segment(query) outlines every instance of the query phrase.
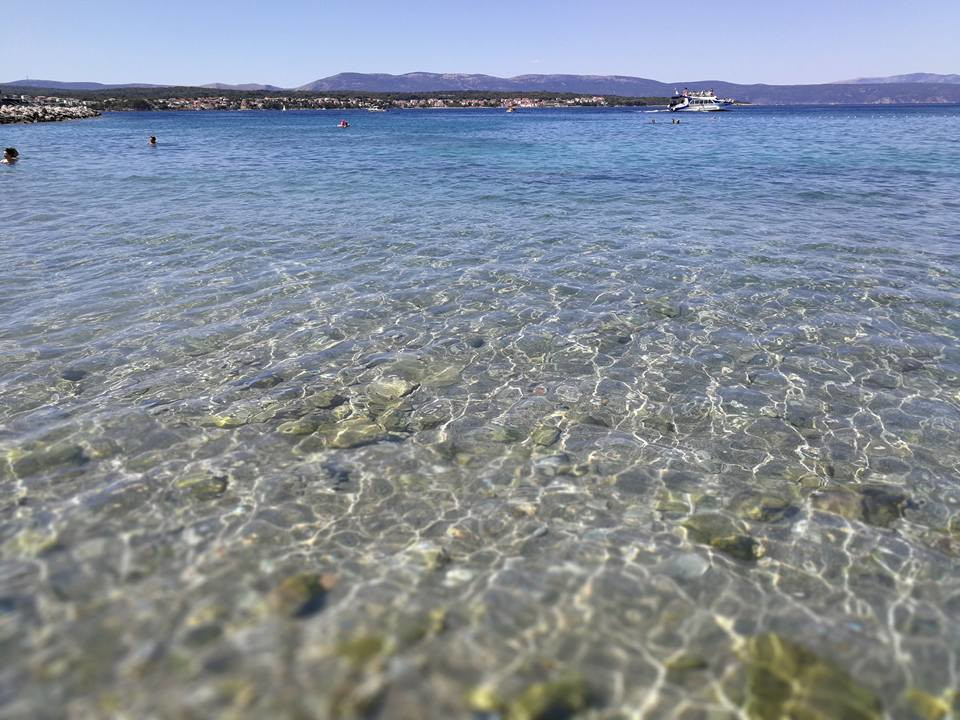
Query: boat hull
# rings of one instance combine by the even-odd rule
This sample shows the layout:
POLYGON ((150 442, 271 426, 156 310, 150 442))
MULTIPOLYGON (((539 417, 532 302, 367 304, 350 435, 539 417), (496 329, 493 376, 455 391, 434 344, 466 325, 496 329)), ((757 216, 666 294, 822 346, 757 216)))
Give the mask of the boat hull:
POLYGON ((715 112, 724 111, 727 109, 719 104, 713 103, 708 104, 700 104, 696 105, 690 104, 670 108, 670 112, 715 112))

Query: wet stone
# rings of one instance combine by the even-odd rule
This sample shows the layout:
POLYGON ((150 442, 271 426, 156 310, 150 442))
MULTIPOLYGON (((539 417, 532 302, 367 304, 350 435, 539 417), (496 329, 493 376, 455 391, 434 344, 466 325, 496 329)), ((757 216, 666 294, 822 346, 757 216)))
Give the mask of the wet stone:
POLYGON ((184 637, 184 644, 193 647, 201 647, 217 640, 223 635, 223 631, 222 627, 216 624, 206 624, 191 629, 184 637))
POLYGON ((881 486, 866 486, 861 489, 863 520, 869 524, 881 527, 888 528, 895 522, 903 517, 903 513, 910 501, 906 495, 894 489, 881 486))
POLYGON ((647 428, 658 432, 662 434, 673 434, 677 432, 676 424, 669 418, 661 415, 647 414, 641 418, 642 425, 647 428))
POLYGON ((858 520, 877 527, 888 528, 903 517, 903 512, 911 505, 908 496, 896 489, 888 486, 868 485, 851 488, 827 488, 811 496, 812 505, 817 509, 836 514, 851 520, 858 520))
POLYGON ((385 437, 384 431, 376 424, 361 418, 345 421, 335 428, 328 437, 328 445, 333 448, 340 449, 348 449, 360 447, 380 441, 385 437))
POLYGON ((238 416, 223 414, 213 414, 206 417, 201 420, 201 425, 208 425, 220 428, 229 429, 243 426, 247 424, 247 420, 238 416))
POLYGON ((520 431, 511 427, 498 425, 493 427, 490 432, 490 438, 496 442, 505 444, 519 442, 522 438, 520 431))
POLYGON ((548 447, 554 444, 560 438, 560 429, 554 426, 549 426, 545 425, 537 428, 531 433, 531 439, 535 445, 542 447, 548 447))
POLYGON ((862 520, 861 504, 860 498, 856 493, 849 490, 838 488, 829 488, 820 491, 811 496, 811 504, 815 509, 835 514, 850 520, 862 520))
POLYGON ((664 318, 673 319, 681 317, 683 310, 682 305, 678 302, 669 298, 660 297, 647 300, 647 306, 654 315, 664 318))
POLYGON ((913 358, 905 358, 899 362, 898 367, 899 370, 904 373, 921 370, 925 367, 923 363, 913 358))
POLYGON ((870 375, 863 381, 866 387, 884 390, 892 390, 897 388, 900 384, 899 378, 895 375, 885 372, 878 372, 870 375))
POLYGON ((673 578, 685 580, 692 580, 700 577, 709 569, 710 565, 708 561, 696 553, 684 553, 669 558, 657 566, 658 571, 673 578))
POLYGON ((378 423, 386 432, 407 433, 410 429, 410 413, 401 409, 389 409, 377 418, 378 423))
POLYGON ((307 406, 314 409, 331 409, 342 405, 346 402, 346 398, 333 390, 325 390, 310 395, 304 400, 307 406))
POLYGON ((748 717, 760 720, 778 720, 782 718, 844 718, 850 720, 878 720, 884 715, 881 703, 874 693, 856 681, 843 670, 803 647, 774 633, 766 633, 749 639, 743 652, 743 658, 747 665, 747 687, 746 710, 748 717))
POLYGON ((431 541, 423 541, 416 544, 408 551, 408 555, 424 566, 427 569, 432 571, 441 569, 448 565, 452 560, 450 555, 446 549, 431 541))
POLYGON ((68 464, 78 465, 86 462, 88 458, 80 445, 69 443, 61 443, 42 449, 26 452, 19 452, 15 451, 8 456, 14 473, 20 477, 32 475, 57 466, 68 464))
POLYGON ((370 383, 367 388, 367 394, 375 399, 388 400, 397 400, 410 394, 418 388, 418 384, 399 377, 382 377, 370 383))
POLYGON ((182 476, 175 481, 175 488, 198 500, 210 500, 218 498, 224 494, 228 486, 228 478, 224 475, 217 475, 206 472, 199 472, 182 476))
POLYGON ((668 681, 676 683, 686 681, 689 677, 694 676, 699 678, 703 677, 702 673, 709 669, 709 662, 702 656, 690 653, 685 653, 666 662, 667 677, 668 681))
POLYGON ((743 532, 735 522, 726 516, 716 513, 704 513, 690 516, 683 524, 691 538, 696 542, 708 545, 721 552, 736 559, 744 561, 755 561, 764 555, 763 548, 758 541, 743 532))
POLYGON ((307 418, 300 418, 300 419, 289 421, 281 424, 277 429, 278 433, 293 435, 307 435, 313 433, 318 429, 318 425, 314 420, 307 418))
POLYGON ((295 446, 296 452, 306 455, 322 452, 327 446, 327 442, 323 437, 316 435, 308 435, 295 446))
POLYGON ((387 641, 383 636, 375 634, 357 634, 339 643, 336 648, 336 654, 350 662, 355 667, 362 667, 380 655, 386 649, 387 641))
POLYGON ((738 496, 731 502, 730 510, 742 518, 765 523, 776 522, 797 513, 798 509, 787 498, 774 495, 770 495, 749 491, 738 496))
POLYGON ((439 414, 430 413, 424 414, 415 414, 411 420, 410 427, 416 431, 423 431, 433 429, 441 425, 446 421, 445 417, 439 414))
POLYGON ((560 475, 574 474, 574 464, 570 456, 565 453, 561 453, 538 459, 535 463, 535 468, 537 472, 547 477, 554 477, 560 475))
POLYGON ((657 495, 655 506, 656 511, 663 513, 671 513, 685 515, 689 513, 692 509, 690 501, 685 497, 672 493, 666 489, 657 495))
POLYGON ((108 438, 102 438, 91 441, 87 444, 86 453, 87 457, 94 460, 99 460, 109 458, 114 456, 121 452, 121 448, 119 444, 113 440, 108 438))
POLYGON ((507 704, 504 716, 508 720, 565 720, 576 716, 587 708, 589 703, 589 691, 586 681, 579 675, 531 685, 516 698, 507 704))
POLYGON ((273 372, 265 372, 241 381, 236 384, 247 389, 268 389, 276 386, 283 382, 285 378, 281 374, 273 372))
MULTIPOLYGON (((939 697, 917 689, 913 688, 905 692, 906 703, 916 716, 922 720, 948 720, 951 716, 951 703, 944 697, 939 697)), ((959 693, 956 700, 960 701, 959 693)), ((954 709, 960 710, 960 706, 954 709)))
POLYGON ((336 585, 336 579, 333 575, 302 572, 288 577, 273 589, 268 597, 268 605, 277 613, 295 618, 304 618, 322 610, 325 605, 328 593, 336 585))

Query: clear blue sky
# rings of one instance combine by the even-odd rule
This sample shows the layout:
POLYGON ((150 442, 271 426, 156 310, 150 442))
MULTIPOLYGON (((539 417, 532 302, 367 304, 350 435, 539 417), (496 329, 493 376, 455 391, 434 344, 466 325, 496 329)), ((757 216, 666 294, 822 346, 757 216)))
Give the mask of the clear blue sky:
POLYGON ((0 82, 26 78, 83 81, 187 84, 257 82, 292 87, 341 71, 404 73, 409 71, 478 72, 505 76, 530 73, 627 74, 670 82, 719 79, 741 82, 800 83, 915 72, 960 73, 960 0, 550 0, 473 0, 274 0, 163 0, 0 0, 0 17, 6 30, 0 43, 0 82))

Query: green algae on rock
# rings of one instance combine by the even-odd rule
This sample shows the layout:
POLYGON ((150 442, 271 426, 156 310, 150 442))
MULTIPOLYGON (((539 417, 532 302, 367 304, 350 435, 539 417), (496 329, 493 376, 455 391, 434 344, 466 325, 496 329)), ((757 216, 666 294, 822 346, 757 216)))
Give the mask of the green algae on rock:
POLYGON ((206 426, 212 426, 225 429, 233 429, 247 424, 247 420, 238 416, 223 414, 212 414, 200 419, 200 424, 206 426))
POLYGON ((512 427, 500 425, 494 425, 490 431, 490 439, 495 442, 507 444, 512 443, 519 442, 522 438, 520 431, 512 427))
POLYGON ((702 678, 701 673, 709 668, 709 662, 703 657, 696 654, 684 653, 667 661, 665 665, 667 672, 667 681, 674 683, 682 683, 690 681, 690 678, 702 678))
POLYGON ((960 712, 960 691, 946 691, 939 697, 914 688, 906 692, 904 698, 908 707, 921 720, 948 720, 951 716, 951 712, 960 712))
POLYGON ((506 720, 566 720, 587 709, 590 703, 589 687, 584 679, 579 675, 569 675, 559 679, 531 684, 512 700, 505 700, 494 686, 487 684, 481 685, 468 692, 466 696, 466 703, 472 712, 486 716, 500 717, 506 720))
POLYGON ((840 668, 805 648, 775 633, 766 633, 750 638, 741 654, 747 665, 747 693, 745 709, 748 717, 758 720, 841 718, 848 720, 879 720, 883 715, 883 709, 877 696, 840 668))
POLYGON ((308 572, 302 572, 290 576, 285 579, 271 591, 268 597, 268 603, 275 612, 295 618, 304 618, 322 610, 326 602, 327 595, 336 583, 336 579, 333 575, 308 572))
POLYGON ((19 451, 13 451, 8 454, 10 464, 15 474, 20 477, 29 476, 60 465, 71 464, 81 464, 87 461, 87 456, 80 445, 69 443, 58 443, 45 448, 25 452, 19 451))
POLYGON ((359 447, 376 442, 385 438, 385 432, 380 426, 363 418, 355 418, 343 422, 331 430, 327 436, 327 442, 330 447, 338 449, 347 449, 359 447))
POLYGON ((548 447, 552 445, 559 439, 561 432, 558 427, 550 425, 542 425, 533 430, 530 436, 533 443, 538 446, 543 447, 548 447))
POLYGON ((721 552, 739 560, 748 561, 754 561, 763 556, 764 552, 763 546, 755 539, 745 533, 733 520, 726 516, 718 513, 701 513, 689 517, 682 524, 694 541, 708 545, 721 552))
POLYGON ((228 485, 228 478, 223 475, 215 475, 204 471, 200 471, 181 476, 174 483, 176 488, 199 500, 208 500, 217 498, 223 495, 228 485))
POLYGON ((297 435, 307 435, 316 431, 319 426, 317 422, 308 417, 298 419, 285 422, 277 427, 277 431, 282 434, 297 435))
POLYGON ((791 501, 787 498, 755 491, 747 491, 735 497, 731 503, 730 509, 739 516, 750 520, 767 523, 775 522, 786 517, 795 512, 796 508, 792 506, 791 501))
POLYGON ((586 709, 589 703, 589 691, 586 681, 577 674, 567 677, 531 685, 516 698, 506 705, 505 720, 563 720, 574 717, 578 713, 586 709))
POLYGON ((357 634, 339 643, 334 654, 347 660, 353 667, 361 667, 380 655, 387 648, 387 641, 383 636, 376 634, 357 634))
POLYGON ((903 517, 903 513, 909 504, 909 498, 904 494, 891 487, 879 485, 868 485, 861 488, 863 520, 869 524, 881 527, 888 528, 895 522, 903 517))
POLYGON ((850 520, 858 520, 877 527, 888 528, 901 518, 910 503, 908 496, 889 486, 879 485, 864 485, 851 487, 831 487, 818 492, 811 496, 811 501, 814 508, 842 516, 850 520))
POLYGON ((345 403, 347 399, 334 390, 323 390, 310 395, 305 398, 305 404, 309 407, 315 409, 331 409, 339 406, 345 403))

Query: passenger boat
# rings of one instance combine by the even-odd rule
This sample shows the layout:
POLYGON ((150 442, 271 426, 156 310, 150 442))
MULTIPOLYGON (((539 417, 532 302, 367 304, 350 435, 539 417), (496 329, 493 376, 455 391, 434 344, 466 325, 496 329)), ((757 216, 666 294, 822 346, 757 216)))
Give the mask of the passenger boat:
POLYGON ((681 92, 676 92, 670 101, 669 110, 673 112, 692 112, 696 111, 700 112, 719 111, 726 110, 725 106, 733 104, 734 100, 718 98, 713 90, 693 91, 685 89, 681 92))

